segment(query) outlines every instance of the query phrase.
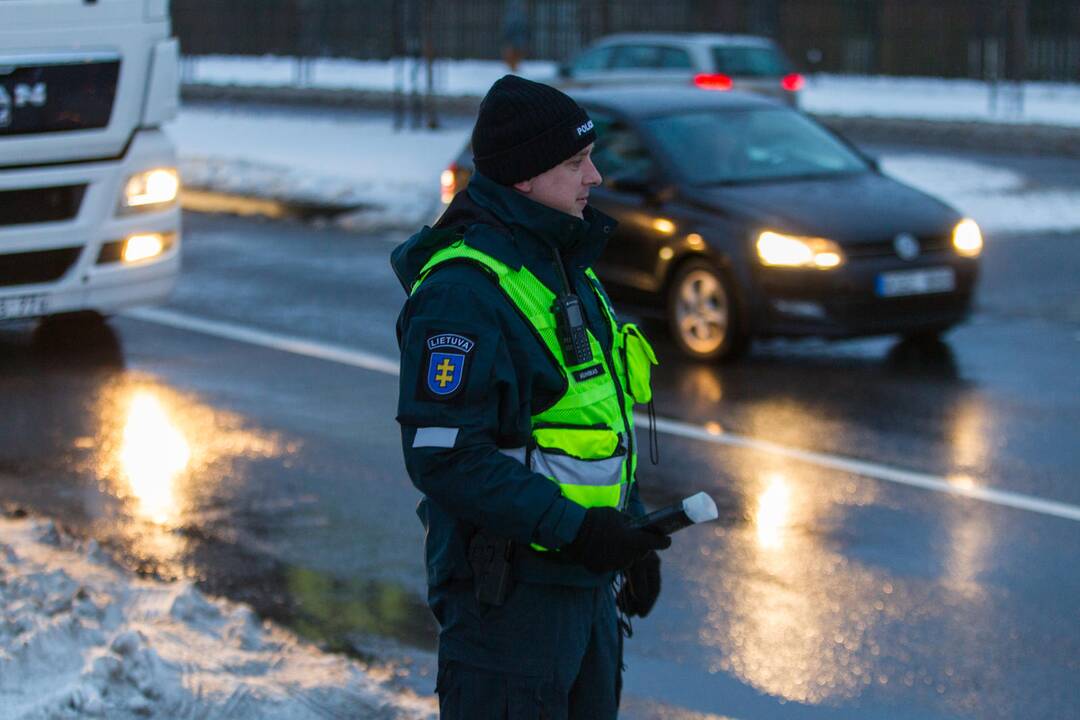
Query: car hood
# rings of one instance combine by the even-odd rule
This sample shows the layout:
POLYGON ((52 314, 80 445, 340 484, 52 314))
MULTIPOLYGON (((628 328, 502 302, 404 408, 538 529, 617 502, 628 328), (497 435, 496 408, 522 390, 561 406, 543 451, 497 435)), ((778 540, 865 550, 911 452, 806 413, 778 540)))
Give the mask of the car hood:
POLYGON ((880 241, 902 232, 925 236, 949 232, 961 216, 954 209, 922 192, 875 172, 833 177, 692 188, 688 193, 688 199, 724 214, 741 218, 754 225, 783 232, 828 238, 843 244, 858 244, 880 241))

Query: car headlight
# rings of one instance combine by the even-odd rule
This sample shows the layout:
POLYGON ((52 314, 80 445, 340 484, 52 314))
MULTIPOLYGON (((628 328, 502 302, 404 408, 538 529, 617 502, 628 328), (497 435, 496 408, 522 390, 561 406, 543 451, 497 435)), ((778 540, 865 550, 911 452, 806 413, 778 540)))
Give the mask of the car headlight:
POLYGON ((975 221, 965 218, 956 225, 953 231, 952 240, 955 250, 961 255, 968 257, 977 257, 983 249, 983 238, 980 229, 975 221))
POLYGON ((153 169, 132 175, 126 183, 121 201, 122 209, 128 210, 171 203, 176 200, 180 186, 179 176, 176 169, 166 167, 153 169))
POLYGON ((843 265, 844 255, 839 245, 833 241, 823 238, 793 236, 764 230, 758 237, 756 247, 759 259, 763 265, 770 266, 803 267, 822 269, 831 269, 843 265))

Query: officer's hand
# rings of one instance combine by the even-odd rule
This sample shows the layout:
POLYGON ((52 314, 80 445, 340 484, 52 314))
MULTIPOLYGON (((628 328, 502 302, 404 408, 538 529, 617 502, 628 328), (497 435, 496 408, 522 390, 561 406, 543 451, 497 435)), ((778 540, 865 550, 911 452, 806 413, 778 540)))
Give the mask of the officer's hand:
POLYGON ((642 558, 631 565, 624 573, 624 580, 616 599, 617 606, 629 617, 638 616, 643 618, 648 615, 655 604, 661 589, 660 558, 656 552, 650 551, 642 558))
POLYGON ((672 542, 669 537, 644 530, 631 528, 631 517, 611 507, 588 508, 576 539, 562 550, 568 557, 579 562, 592 572, 599 574, 626 568, 649 552, 668 548, 672 542))

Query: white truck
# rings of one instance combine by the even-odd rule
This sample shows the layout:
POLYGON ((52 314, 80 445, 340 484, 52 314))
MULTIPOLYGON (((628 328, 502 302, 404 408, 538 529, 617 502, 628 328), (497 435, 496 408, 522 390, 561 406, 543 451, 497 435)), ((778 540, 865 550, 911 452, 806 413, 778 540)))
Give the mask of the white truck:
POLYGON ((178 113, 178 43, 171 35, 168 0, 0 0, 0 321, 48 316, 87 317, 110 314, 128 307, 162 301, 175 286, 180 267, 180 216, 175 148, 160 127, 178 113))

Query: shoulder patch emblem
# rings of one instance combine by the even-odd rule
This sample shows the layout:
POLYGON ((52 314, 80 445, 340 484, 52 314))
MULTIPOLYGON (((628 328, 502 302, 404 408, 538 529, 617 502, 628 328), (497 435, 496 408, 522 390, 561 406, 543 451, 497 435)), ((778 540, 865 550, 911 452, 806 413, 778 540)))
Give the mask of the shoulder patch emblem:
POLYGON ((427 357, 424 387, 427 392, 436 399, 448 399, 454 396, 464 385, 468 364, 468 356, 475 347, 475 342, 466 336, 452 333, 433 333, 426 338, 426 353, 427 357))

